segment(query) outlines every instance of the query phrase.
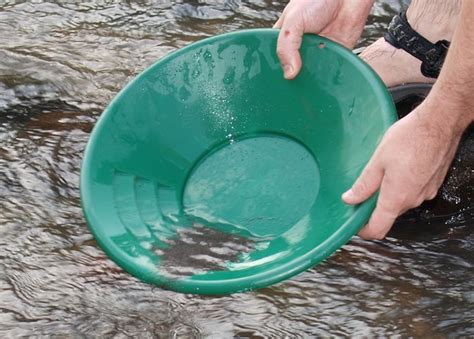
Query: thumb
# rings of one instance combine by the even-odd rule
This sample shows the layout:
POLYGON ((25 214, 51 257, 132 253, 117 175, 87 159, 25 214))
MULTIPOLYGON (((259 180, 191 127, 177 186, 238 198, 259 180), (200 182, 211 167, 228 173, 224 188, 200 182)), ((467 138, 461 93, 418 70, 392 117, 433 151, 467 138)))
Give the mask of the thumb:
POLYGON ((348 204, 353 205, 361 203, 366 200, 370 197, 377 191, 381 184, 383 177, 384 172, 382 167, 375 163, 375 162, 372 158, 364 169, 362 173, 352 186, 352 188, 345 192, 342 196, 343 201, 348 204))
POLYGON ((299 51, 302 42, 303 32, 302 22, 295 15, 288 14, 285 17, 281 26, 281 30, 278 37, 277 48, 277 53, 284 71, 284 77, 287 79, 294 79, 300 71, 302 63, 299 51))

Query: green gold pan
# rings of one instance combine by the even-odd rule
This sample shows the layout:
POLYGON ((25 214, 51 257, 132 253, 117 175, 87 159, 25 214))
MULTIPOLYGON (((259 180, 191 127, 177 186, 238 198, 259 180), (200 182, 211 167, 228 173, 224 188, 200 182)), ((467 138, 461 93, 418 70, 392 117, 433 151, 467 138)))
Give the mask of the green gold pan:
POLYGON ((217 36, 194 43, 163 58, 140 74, 118 94, 99 119, 87 146, 81 172, 81 196, 83 209, 90 228, 101 247, 118 265, 141 280, 183 293, 223 294, 265 287, 304 271, 326 258, 347 242, 365 223, 374 207, 375 198, 355 207, 344 204, 340 196, 356 179, 389 126, 396 120, 396 112, 390 95, 378 76, 366 64, 344 47, 316 35, 305 35, 301 49, 303 68, 295 81, 284 80, 276 52, 278 30, 264 29, 243 31, 217 36))

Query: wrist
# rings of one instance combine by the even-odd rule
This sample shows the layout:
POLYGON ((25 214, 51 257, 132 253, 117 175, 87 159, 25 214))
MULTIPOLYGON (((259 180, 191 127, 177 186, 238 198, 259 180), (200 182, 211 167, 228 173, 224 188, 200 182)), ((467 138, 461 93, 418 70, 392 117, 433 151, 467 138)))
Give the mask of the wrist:
POLYGON ((426 4, 427 8, 422 12, 418 6, 409 6, 406 12, 408 22, 414 30, 431 42, 435 43, 440 40, 444 40, 451 41, 457 24, 461 8, 461 1, 453 0, 446 7, 450 9, 440 13, 439 10, 434 11, 437 5, 426 4))
POLYGON ((460 93, 455 90, 451 90, 449 86, 436 83, 431 92, 422 104, 427 108, 423 111, 427 118, 444 130, 452 132, 454 136, 460 136, 474 120, 474 100, 469 97, 465 97, 460 93))

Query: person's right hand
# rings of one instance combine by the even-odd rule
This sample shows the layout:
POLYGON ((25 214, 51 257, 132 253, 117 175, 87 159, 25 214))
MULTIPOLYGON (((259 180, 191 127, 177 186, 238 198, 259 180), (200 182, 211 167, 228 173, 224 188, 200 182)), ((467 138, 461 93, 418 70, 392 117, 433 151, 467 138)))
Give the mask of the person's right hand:
POLYGON ((361 35, 370 9, 373 4, 373 0, 291 0, 284 10, 279 20, 275 23, 274 28, 281 28, 278 40, 277 53, 284 71, 284 77, 287 79, 294 79, 300 70, 302 65, 301 57, 299 51, 304 33, 311 33, 318 34, 340 43, 351 50, 361 35))

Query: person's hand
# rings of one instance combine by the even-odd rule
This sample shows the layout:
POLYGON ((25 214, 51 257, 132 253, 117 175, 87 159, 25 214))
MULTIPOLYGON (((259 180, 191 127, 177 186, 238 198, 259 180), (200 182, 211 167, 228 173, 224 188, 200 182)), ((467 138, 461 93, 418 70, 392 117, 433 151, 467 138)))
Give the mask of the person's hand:
POLYGON ((367 199, 379 189, 379 195, 376 207, 367 225, 358 234, 365 239, 383 239, 392 226, 396 218, 407 210, 419 206, 423 201, 433 199, 444 179, 455 154, 459 142, 464 129, 457 126, 457 122, 447 122, 436 117, 441 116, 449 116, 452 112, 425 101, 407 116, 394 124, 387 132, 367 165, 350 190, 344 193, 342 197, 347 204, 359 204, 367 199))
POLYGON ((299 51, 304 33, 312 33, 321 35, 340 43, 350 49, 354 46, 361 34, 370 9, 374 0, 291 0, 284 10, 281 16, 273 27, 281 29, 278 40, 277 49, 277 53, 284 71, 284 77, 287 79, 293 79, 300 71, 302 64, 301 57, 299 51))

